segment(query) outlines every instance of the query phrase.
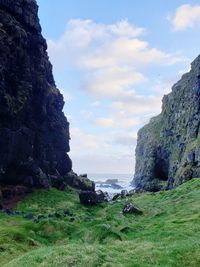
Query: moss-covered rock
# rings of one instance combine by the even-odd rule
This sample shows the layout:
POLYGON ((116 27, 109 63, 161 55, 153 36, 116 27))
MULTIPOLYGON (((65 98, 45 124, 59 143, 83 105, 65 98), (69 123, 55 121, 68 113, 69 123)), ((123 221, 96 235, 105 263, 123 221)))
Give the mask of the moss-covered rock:
POLYGON ((162 111, 161 114, 154 118, 138 132, 138 141, 136 151, 136 161, 135 176, 133 182, 134 185, 149 191, 155 191, 174 187, 194 177, 200 177, 200 106, 200 55, 192 62, 190 72, 186 73, 182 77, 172 88, 172 92, 169 94, 163 97, 162 111))

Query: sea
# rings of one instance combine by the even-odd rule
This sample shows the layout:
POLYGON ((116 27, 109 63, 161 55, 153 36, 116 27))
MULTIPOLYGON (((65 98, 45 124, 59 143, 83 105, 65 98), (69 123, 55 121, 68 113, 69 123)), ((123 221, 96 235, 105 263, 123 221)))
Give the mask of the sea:
POLYGON ((95 182, 95 189, 97 190, 101 190, 110 194, 120 193, 122 189, 123 190, 127 190, 129 191, 135 187, 131 186, 131 182, 133 179, 133 174, 100 174, 90 173, 89 175, 88 173, 88 178, 95 182), (120 189, 113 188, 111 184, 105 183, 107 179, 116 179, 119 181, 115 183, 121 187, 120 189))

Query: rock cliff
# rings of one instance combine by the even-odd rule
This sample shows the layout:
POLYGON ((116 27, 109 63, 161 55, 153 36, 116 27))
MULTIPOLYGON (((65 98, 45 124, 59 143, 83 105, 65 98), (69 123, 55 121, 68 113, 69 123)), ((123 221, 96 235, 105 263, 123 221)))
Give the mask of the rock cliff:
POLYGON ((182 77, 172 88, 172 92, 170 94, 163 96, 162 110, 161 114, 151 119, 149 124, 143 127, 138 133, 138 140, 136 150, 136 165, 133 183, 136 187, 151 191, 157 191, 163 189, 170 189, 194 177, 200 177, 200 55, 192 62, 190 72, 186 73, 182 77))
POLYGON ((64 103, 62 95, 56 87, 52 73, 52 66, 48 59, 46 42, 41 33, 41 29, 37 13, 38 7, 35 0, 0 0, 0 185, 13 185, 20 184, 30 187, 45 187, 54 186, 58 187, 62 186, 63 181, 72 176, 67 174, 72 170, 72 163, 67 153, 69 150, 69 124, 62 111, 64 103))

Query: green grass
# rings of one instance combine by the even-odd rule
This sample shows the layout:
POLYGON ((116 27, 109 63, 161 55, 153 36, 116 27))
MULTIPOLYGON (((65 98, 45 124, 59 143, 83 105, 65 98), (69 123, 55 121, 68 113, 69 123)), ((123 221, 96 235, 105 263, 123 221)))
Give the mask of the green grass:
POLYGON ((52 213, 59 209, 68 208, 75 216, 75 220, 71 222, 68 217, 42 219, 39 223, 25 219, 21 216, 8 216, 0 213, 0 266, 11 267, 57 267, 80 266, 95 267, 99 266, 116 267, 122 266, 133 267, 159 266, 174 267, 200 266, 200 179, 194 179, 171 191, 139 194, 113 203, 106 203, 93 207, 85 207, 79 204, 78 195, 73 191, 58 191, 54 189, 36 192, 27 197, 17 208, 35 215, 52 213), (143 215, 122 215, 122 208, 126 201, 134 203, 143 211, 143 215))

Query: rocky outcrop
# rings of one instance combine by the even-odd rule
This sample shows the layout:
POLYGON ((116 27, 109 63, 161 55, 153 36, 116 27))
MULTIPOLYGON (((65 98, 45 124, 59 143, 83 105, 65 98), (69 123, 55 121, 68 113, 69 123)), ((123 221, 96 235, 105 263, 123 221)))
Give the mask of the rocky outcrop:
POLYGON ((170 189, 194 177, 200 177, 200 55, 191 63, 191 71, 183 75, 181 79, 172 88, 172 92, 169 94, 164 96, 163 101, 161 114, 156 117, 151 119, 150 123, 142 128, 138 133, 138 141, 136 151, 136 165, 133 185, 139 188, 150 191, 157 191, 163 189, 170 189))
POLYGON ((31 187, 47 187, 56 185, 61 186, 64 177, 72 168, 72 163, 67 153, 69 150, 69 124, 62 111, 64 103, 62 95, 56 87, 52 73, 52 66, 48 59, 46 42, 41 33, 41 29, 37 15, 38 7, 35 0, 0 0, 0 185, 13 184, 21 184, 31 187))

